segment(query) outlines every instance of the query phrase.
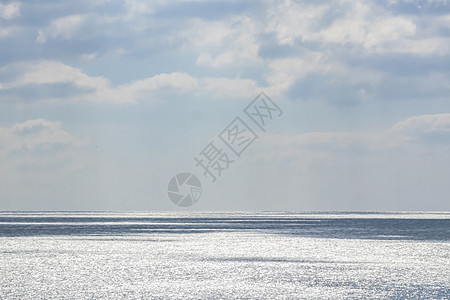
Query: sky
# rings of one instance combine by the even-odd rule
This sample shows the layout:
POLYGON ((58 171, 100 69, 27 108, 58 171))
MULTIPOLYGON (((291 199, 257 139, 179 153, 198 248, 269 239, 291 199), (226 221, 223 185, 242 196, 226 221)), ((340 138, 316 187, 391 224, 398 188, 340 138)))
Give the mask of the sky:
POLYGON ((450 3, 446 0, 397 0, 201 1, 78 0, 74 1, 2 1, 0 5, 0 210, 345 210, 450 210, 450 3), (203 186, 199 201, 189 208, 179 208, 168 199, 168 182, 176 175, 185 172, 195 175, 203 186), (256 138, 237 156, 220 136, 230 132, 237 117, 256 138), (265 110, 265 127, 261 129, 245 110, 263 99, 280 111, 265 110), (203 157, 212 144, 220 155, 223 170, 201 168, 194 159, 203 157), (205 170, 216 172, 216 181, 211 176, 205 170), (230 159, 224 168, 224 158, 230 159))

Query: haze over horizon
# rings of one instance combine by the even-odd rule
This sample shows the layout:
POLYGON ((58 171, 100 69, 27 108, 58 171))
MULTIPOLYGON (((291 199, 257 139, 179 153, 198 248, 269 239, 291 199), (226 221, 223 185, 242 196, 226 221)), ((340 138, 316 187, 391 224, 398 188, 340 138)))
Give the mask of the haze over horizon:
POLYGON ((406 0, 372 1, 350 0, 310 1, 196 1, 81 0, 77 1, 0 1, 0 210, 180 210, 168 200, 167 189, 171 177, 182 172, 193 172, 202 182, 202 196, 189 210, 399 210, 403 211, 426 210, 450 211, 450 3, 446 0, 406 0), (194 159, 213 139, 234 161, 213 184, 197 166, 194 159), (220 143, 220 133, 238 116, 259 136, 239 157, 220 143), (245 117, 244 108, 262 92, 266 93, 283 112, 262 130, 245 117))

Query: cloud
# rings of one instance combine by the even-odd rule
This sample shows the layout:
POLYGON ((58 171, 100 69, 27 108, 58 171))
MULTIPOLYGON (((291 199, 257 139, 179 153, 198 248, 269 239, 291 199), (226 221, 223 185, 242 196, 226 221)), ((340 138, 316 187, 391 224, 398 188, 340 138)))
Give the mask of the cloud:
MULTIPOLYGON (((279 135, 270 135, 261 140, 263 144, 273 151, 267 151, 256 159, 262 159, 267 162, 274 161, 280 162, 293 159, 298 162, 306 160, 305 158, 321 160, 325 158, 329 161, 337 158, 362 156, 366 158, 379 156, 383 156, 380 152, 388 153, 392 151, 396 152, 400 150, 419 148, 430 151, 438 150, 444 147, 450 148, 450 113, 445 114, 438 114, 414 116, 399 122, 389 128, 384 130, 364 132, 311 132, 298 135, 287 136, 279 135)), ((416 153, 420 156, 421 151, 416 153)))
MULTIPOLYGON (((151 77, 167 74, 174 78, 186 73, 198 82, 196 88, 185 89, 175 85, 174 89, 194 97, 202 88, 198 83, 203 80, 227 78, 237 84, 242 80, 252 80, 276 97, 303 98, 314 101, 326 101, 339 105, 355 105, 372 101, 439 98, 448 91, 442 83, 449 80, 445 62, 450 52, 448 14, 428 14, 431 8, 447 9, 448 4, 443 2, 411 2, 413 6, 421 5, 428 8, 417 13, 405 13, 398 7, 408 2, 351 1, 347 0, 315 1, 231 2, 183 1, 179 2, 157 1, 150 4, 142 1, 130 0, 122 4, 106 1, 82 2, 68 6, 53 6, 26 3, 24 13, 40 15, 34 22, 18 23, 0 29, 0 35, 10 43, 13 36, 20 55, 4 46, 3 61, 42 57, 48 57, 47 61, 63 61, 70 65, 76 65, 80 73, 102 74, 93 79, 92 86, 72 82, 74 97, 81 101, 137 103, 136 98, 160 98, 131 86, 133 82, 152 81, 151 77), (416 66, 422 61, 426 66, 429 77, 419 78, 421 70, 409 68, 410 72, 403 72, 403 78, 395 76, 406 66, 416 66), (96 89, 95 98, 84 94, 87 89, 96 89), (113 86, 108 82, 99 84, 98 79, 120 83, 113 86), (121 70, 110 75, 104 73, 106 69, 121 70), (404 86, 413 86, 415 91, 404 90, 404 86), (127 89, 137 92, 134 96, 126 93, 127 89), (33 42, 29 39, 33 34, 37 37, 33 42), (90 64, 79 63, 80 58, 90 64)), ((57 95, 61 93, 41 92, 40 95, 57 95)), ((148 88, 147 92, 156 90, 148 88)))
POLYGON ((200 53, 196 61, 196 64, 215 68, 235 66, 236 64, 243 65, 249 65, 261 62, 258 55, 259 45, 256 36, 259 30, 258 25, 255 21, 248 17, 242 16, 235 16, 228 19, 219 21, 213 21, 197 20, 193 21, 187 29, 182 31, 179 35, 185 40, 185 47, 192 49, 200 49, 200 53))
MULTIPOLYGON (((89 91, 95 91, 99 89, 106 89, 109 83, 108 80, 100 77, 90 77, 78 69, 55 61, 35 61, 33 62, 24 62, 8 65, 0 69, 0 78, 4 78, 0 88, 0 93, 18 101, 25 102, 34 102, 37 100, 52 100, 62 98, 67 98, 74 100, 80 97, 80 93, 85 94, 89 91)), ((89 97, 86 94, 82 97, 89 97)))
POLYGON ((327 43, 332 43, 345 44, 349 43, 363 46, 366 50, 373 51, 385 51, 390 42, 396 41, 404 39, 408 39, 416 33, 416 27, 412 20, 405 17, 393 16, 387 12, 382 12, 376 13, 377 9, 370 4, 366 4, 361 1, 357 1, 351 6, 351 10, 342 18, 336 21, 330 26, 320 31, 314 39, 318 39, 327 43))
POLYGON ((152 77, 116 87, 112 87, 108 79, 101 77, 92 77, 86 74, 79 69, 54 61, 36 61, 9 65, 0 70, 0 74, 13 74, 10 78, 14 78, 12 81, 3 83, 1 91, 8 91, 11 93, 16 89, 19 95, 25 90, 32 88, 47 87, 47 93, 58 95, 57 91, 50 91, 49 89, 59 88, 59 84, 69 84, 74 87, 77 87, 80 92, 76 93, 68 94, 56 100, 62 100, 61 98, 70 101, 127 103, 134 103, 149 93, 160 89, 169 88, 184 90, 195 85, 195 80, 188 76, 180 73, 164 74, 156 75, 152 77))
POLYGON ((164 88, 187 90, 195 88, 197 84, 196 80, 188 74, 175 72, 177 73, 163 74, 159 74, 149 78, 142 80, 136 81, 130 84, 120 87, 125 90, 139 91, 152 90, 156 90, 164 88))
POLYGON ((448 0, 429 0, 425 1, 419 0, 390 0, 386 2, 387 7, 395 13, 397 14, 414 15, 427 15, 425 14, 433 15, 437 15, 448 14, 450 11, 448 0))
POLYGON ((415 134, 422 134, 430 132, 437 132, 450 133, 450 114, 430 114, 428 115, 414 116, 409 118, 394 125, 392 129, 396 131, 414 135, 415 134))
POLYGON ((6 20, 10 20, 19 16, 20 16, 21 12, 20 14, 21 3, 19 2, 12 2, 8 4, 1 4, 0 2, 0 17, 6 19, 6 20))
POLYGON ((106 90, 100 90, 98 93, 98 97, 106 100, 106 101, 135 103, 139 101, 150 103, 160 100, 164 93, 185 93, 196 89, 197 85, 197 80, 191 76, 184 73, 175 72, 167 74, 166 73, 160 74, 141 80, 136 81, 106 90))
POLYGON ((26 70, 20 79, 17 84, 21 85, 32 84, 61 83, 73 82, 75 85, 94 88, 107 85, 108 81, 100 77, 91 77, 82 72, 81 70, 58 62, 50 61, 41 61, 43 62, 30 63, 23 66, 26 70))
POLYGON ((447 95, 450 91, 450 87, 447 83, 450 75, 445 73, 434 72, 427 74, 399 76, 385 72, 373 71, 371 73, 363 70, 356 70, 352 72, 348 69, 340 71, 323 73, 317 72, 307 74, 304 78, 297 79, 294 83, 289 85, 285 82, 288 96, 294 99, 301 99, 305 101, 310 101, 321 102, 339 106, 344 106, 355 105, 373 102, 402 101, 406 102, 416 100, 422 101, 445 100, 447 95))
POLYGON ((297 39, 304 40, 308 40, 313 39, 314 32, 317 31, 317 27, 321 26, 320 22, 324 17, 330 8, 330 4, 321 3, 313 4, 306 2, 278 1, 267 11, 268 25, 266 31, 275 33, 277 38, 277 42, 282 45, 294 45, 297 39))
POLYGON ((156 11, 155 15, 159 18, 174 18, 178 19, 183 18, 192 18, 211 19, 216 20, 230 15, 234 16, 248 13, 249 10, 253 10, 260 4, 255 4, 254 2, 246 0, 246 1, 240 0, 242 1, 216 1, 212 2, 208 1, 181 1, 162 6, 156 11))
POLYGON ((258 202, 269 203, 275 198, 286 203, 277 202, 277 209, 282 206, 299 207, 303 209, 314 209, 337 210, 348 209, 377 210, 381 209, 406 210, 446 209, 449 195, 448 183, 450 158, 448 154, 450 150, 450 114, 419 115, 405 119, 384 130, 370 131, 334 131, 312 132, 295 135, 264 135, 245 158, 245 177, 240 180, 246 182, 245 188, 257 193, 258 202), (262 189, 261 186, 269 186, 269 189, 262 189))
MULTIPOLYGON (((270 86, 279 91, 277 94, 287 90, 297 81, 304 79, 308 74, 317 73, 326 74, 332 72, 344 73, 346 69, 341 63, 333 61, 332 59, 325 54, 320 52, 308 52, 300 57, 275 59, 269 63, 269 67, 271 70, 270 75, 268 75, 267 80, 270 86)), ((321 84, 319 80, 318 84, 321 84)))
POLYGON ((9 128, 0 128, 0 161, 2 161, 2 166, 14 170, 52 170, 67 167, 73 167, 77 166, 77 162, 73 159, 73 150, 81 147, 87 143, 75 137, 63 129, 61 122, 55 122, 42 119, 37 119, 18 123, 9 128))
POLYGON ((43 29, 39 29, 37 39, 36 37, 36 42, 40 43, 44 43, 50 38, 55 38, 60 37, 66 39, 71 39, 73 36, 80 28, 86 20, 86 16, 80 15, 72 15, 63 17, 52 21, 50 25, 43 29))
POLYGON ((17 31, 17 28, 15 27, 8 27, 4 28, 0 28, 0 38, 4 38, 7 37, 12 36, 15 31, 17 31))
POLYGON ((422 144, 426 147, 430 147, 438 145, 443 146, 450 146, 450 114, 434 114, 432 115, 428 115, 414 116, 396 124, 392 127, 392 131, 397 132, 407 137, 409 141, 422 144))
POLYGON ((217 78, 210 77, 201 79, 202 92, 207 95, 213 98, 241 98, 250 99, 256 95, 257 91, 260 89, 255 81, 248 79, 232 79, 223 77, 217 78))
POLYGON ((378 53, 400 53, 433 54, 445 55, 449 53, 448 37, 439 35, 438 31, 428 32, 424 37, 420 34, 427 29, 423 26, 437 26, 445 28, 448 24, 446 15, 430 23, 427 16, 397 15, 376 1, 349 1, 345 0, 313 4, 305 2, 299 2, 283 1, 274 8, 269 15, 270 21, 267 30, 275 33, 279 44, 293 46, 297 41, 312 42, 330 46, 336 45, 356 50, 378 53))
POLYGON ((142 16, 147 17, 155 13, 157 9, 166 4, 168 2, 165 0, 156 0, 151 2, 138 0, 125 0, 125 8, 126 12, 125 16, 125 20, 132 21, 136 19, 137 17, 142 16))
POLYGON ((3 101, 17 101, 25 103, 30 103, 38 101, 61 101, 82 102, 135 104, 140 102, 151 103, 156 103, 169 96, 187 94, 192 96, 196 95, 209 98, 246 97, 252 97, 259 88, 255 81, 247 79, 220 77, 210 77, 196 78, 186 73, 176 72, 159 74, 143 79, 116 86, 112 85, 108 79, 101 77, 93 77, 86 74, 79 69, 56 61, 33 61, 8 65, 0 69, 0 89, 3 101))

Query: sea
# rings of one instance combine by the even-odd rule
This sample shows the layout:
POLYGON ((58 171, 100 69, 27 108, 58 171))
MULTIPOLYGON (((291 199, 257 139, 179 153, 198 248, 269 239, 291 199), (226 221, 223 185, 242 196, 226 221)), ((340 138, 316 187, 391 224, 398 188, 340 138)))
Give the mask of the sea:
POLYGON ((202 212, 184 211, 180 212, 0 212, 0 299, 236 299, 450 299, 450 212, 202 212))

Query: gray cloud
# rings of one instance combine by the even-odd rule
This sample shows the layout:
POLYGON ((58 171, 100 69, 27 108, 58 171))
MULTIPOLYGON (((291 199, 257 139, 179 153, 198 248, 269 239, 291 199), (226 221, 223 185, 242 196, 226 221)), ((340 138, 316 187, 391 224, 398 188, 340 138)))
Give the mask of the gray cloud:
POLYGON ((23 86, 8 89, 4 89, 0 90, 0 97, 1 101, 6 102, 16 102, 18 101, 26 103, 26 102, 30 102, 30 103, 46 99, 56 99, 71 98, 91 93, 95 91, 93 88, 83 87, 77 86, 72 83, 48 83, 44 84, 30 84, 23 86))
POLYGON ((445 1, 416 0, 399 0, 397 1, 385 1, 388 3, 387 8, 396 14, 415 15, 442 15, 450 13, 450 5, 445 1))
POLYGON ((210 20, 216 20, 232 15, 234 16, 242 14, 248 14, 252 12, 262 12, 263 2, 257 2, 246 0, 244 1, 216 1, 212 2, 206 1, 190 1, 174 3, 163 6, 156 11, 154 15, 157 18, 168 19, 191 18, 200 18, 210 20))
POLYGON ((352 105, 372 99, 374 92, 374 88, 368 81, 362 81, 350 82, 344 78, 338 75, 333 76, 316 73, 307 75, 306 77, 296 82, 288 91, 288 95, 293 99, 302 99, 308 101, 312 101, 317 100, 322 101, 326 101, 335 105, 352 105))

